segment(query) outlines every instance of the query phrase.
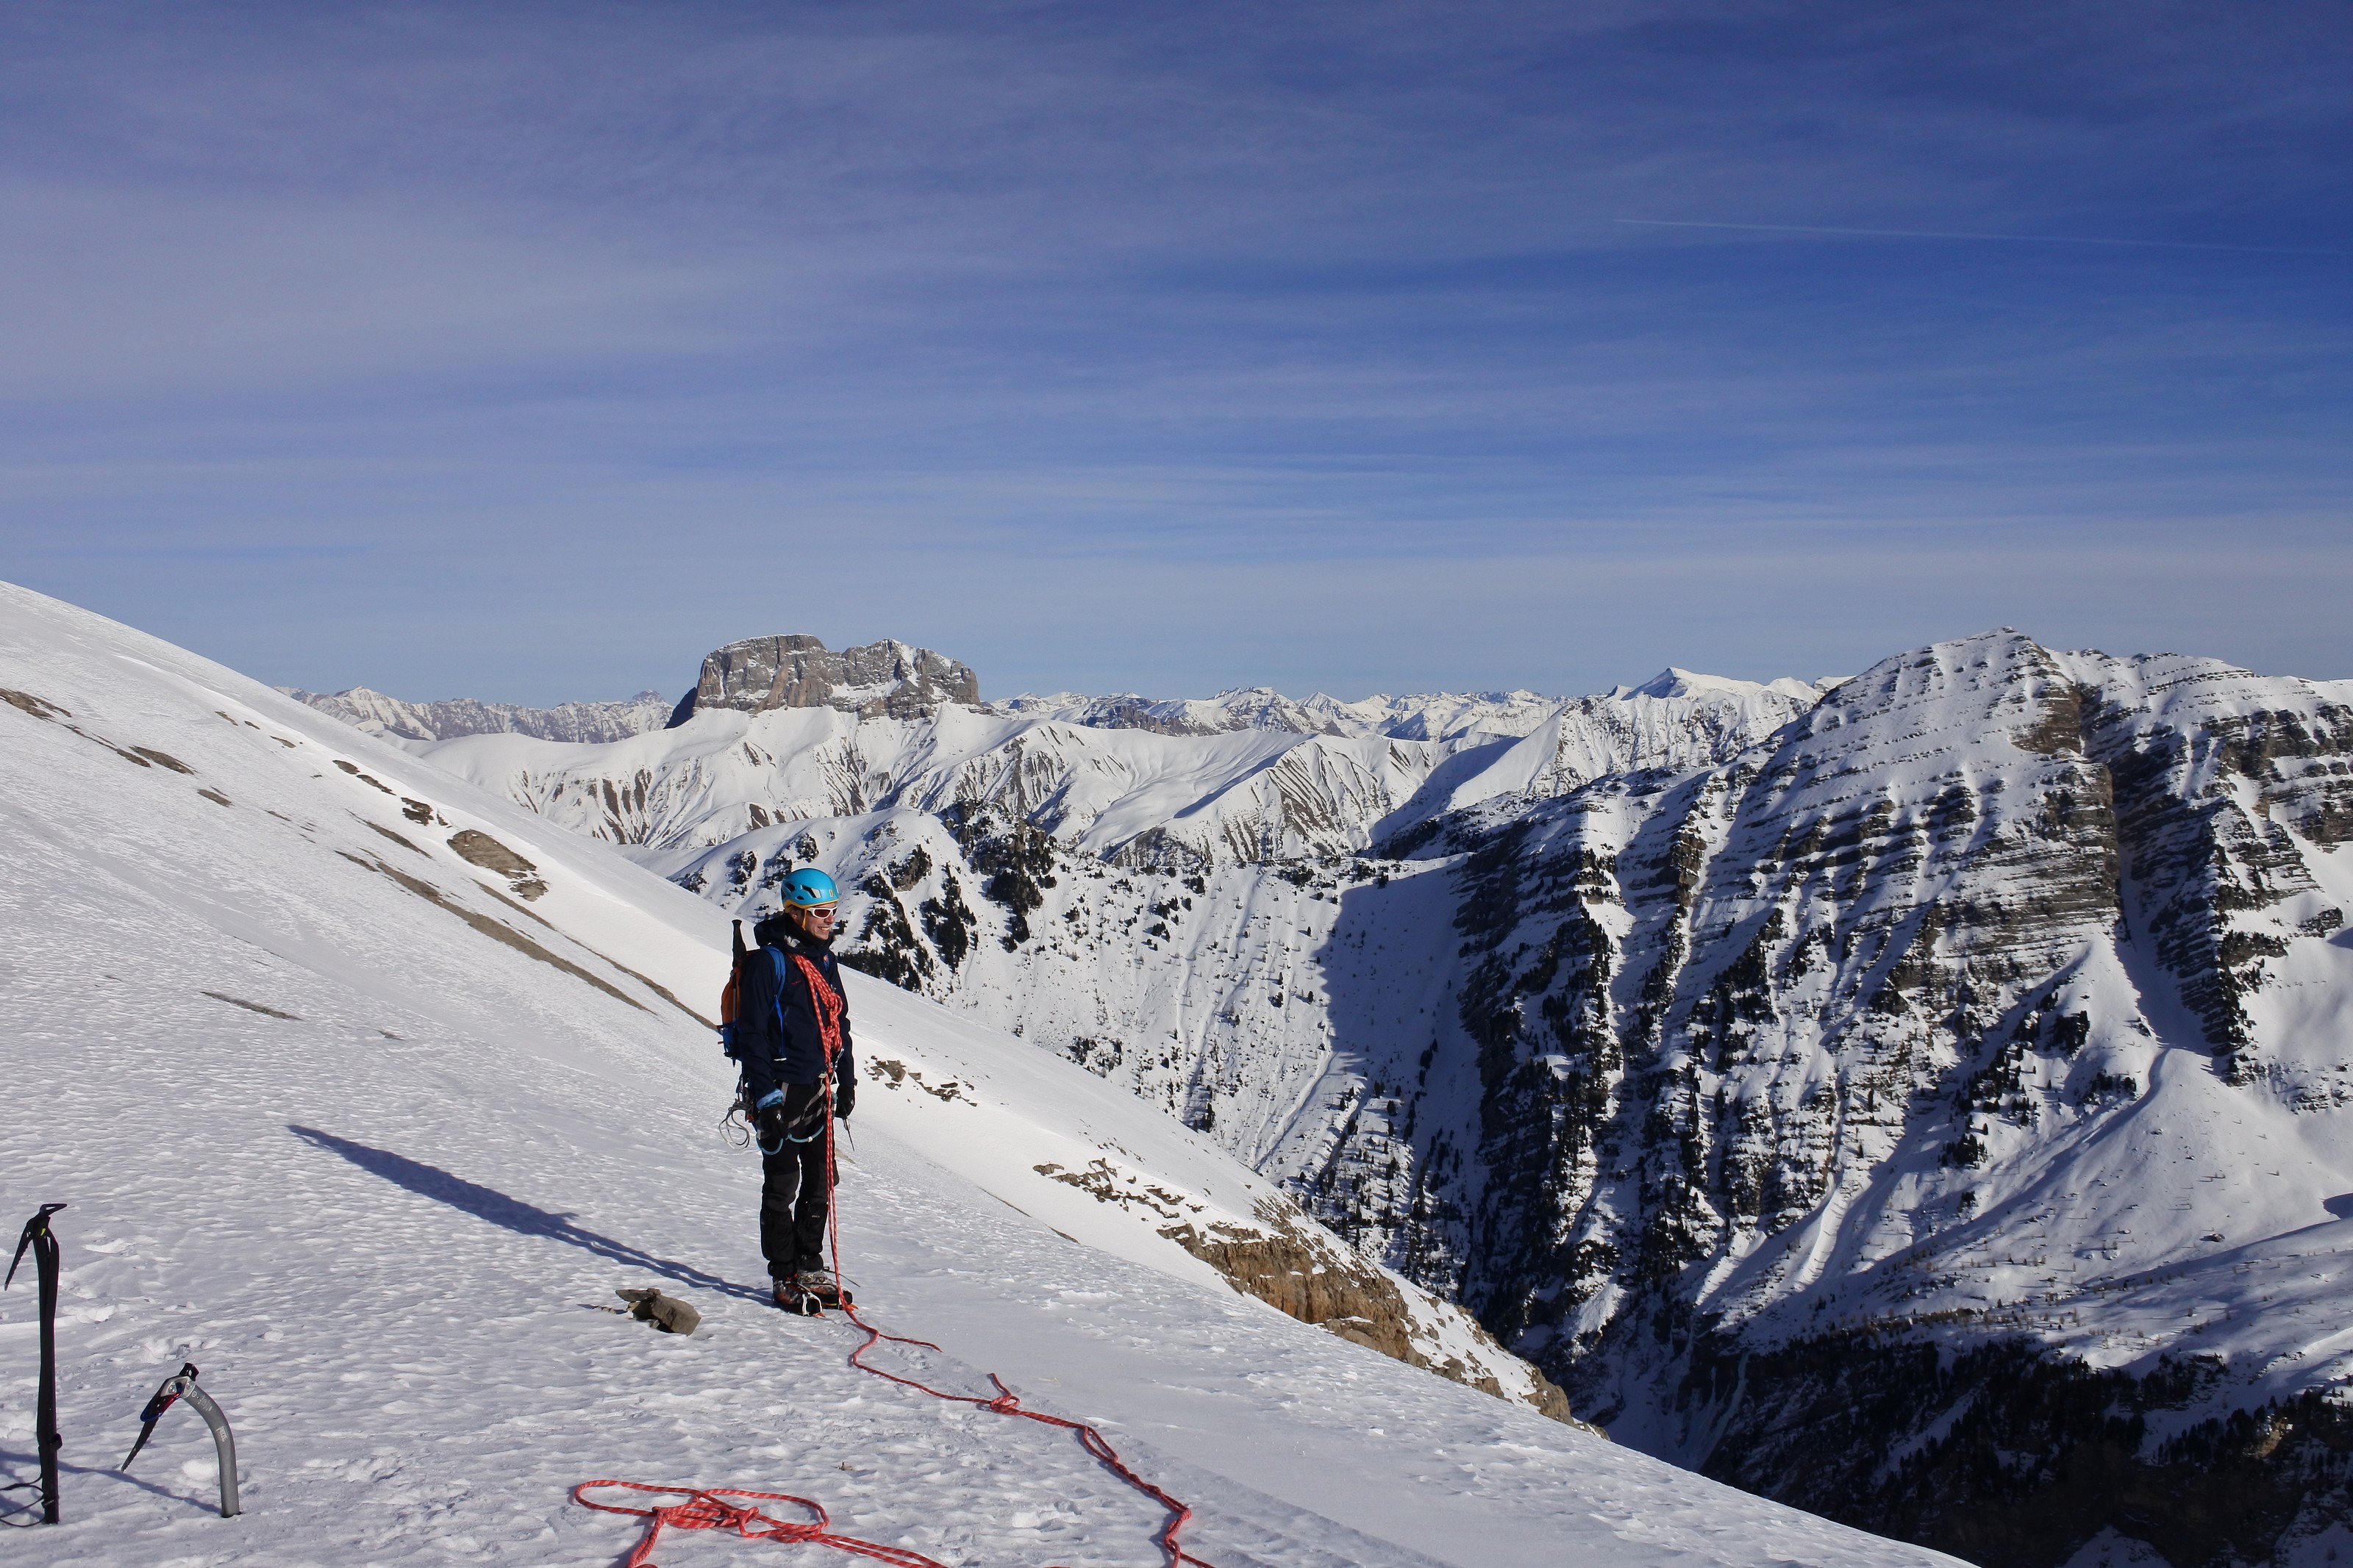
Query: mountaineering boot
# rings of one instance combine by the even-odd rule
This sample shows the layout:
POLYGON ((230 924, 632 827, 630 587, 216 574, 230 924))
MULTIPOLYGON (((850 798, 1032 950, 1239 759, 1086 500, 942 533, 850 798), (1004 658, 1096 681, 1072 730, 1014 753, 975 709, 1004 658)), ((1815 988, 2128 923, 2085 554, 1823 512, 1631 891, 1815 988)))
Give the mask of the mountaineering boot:
POLYGON ((773 1277, 772 1301, 779 1309, 799 1315, 813 1316, 820 1315, 822 1304, 814 1293, 801 1287, 799 1274, 773 1277))
POLYGON ((847 1299, 841 1291, 834 1274, 822 1265, 799 1269, 793 1278, 796 1288, 814 1299, 821 1307, 838 1310, 844 1305, 847 1299))

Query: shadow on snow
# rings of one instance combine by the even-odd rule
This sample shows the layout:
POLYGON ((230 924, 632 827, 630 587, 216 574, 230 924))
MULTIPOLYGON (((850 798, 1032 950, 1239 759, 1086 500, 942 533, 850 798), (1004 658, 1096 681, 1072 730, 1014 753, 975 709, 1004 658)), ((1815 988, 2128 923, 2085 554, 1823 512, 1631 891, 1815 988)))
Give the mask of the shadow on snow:
POLYGON ((311 1128, 290 1123, 288 1130, 296 1136, 402 1188, 515 1233, 560 1241, 630 1268, 642 1269, 679 1283, 766 1303, 767 1293, 649 1253, 577 1225, 569 1215, 544 1210, 426 1163, 311 1128))

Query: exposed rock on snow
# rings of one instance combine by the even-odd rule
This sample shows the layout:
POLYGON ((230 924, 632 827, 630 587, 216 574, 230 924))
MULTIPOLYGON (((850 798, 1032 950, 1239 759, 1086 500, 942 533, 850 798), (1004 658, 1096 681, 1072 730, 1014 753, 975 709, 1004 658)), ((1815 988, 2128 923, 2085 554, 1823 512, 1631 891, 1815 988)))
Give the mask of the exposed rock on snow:
POLYGON ((1501 1350, 1475 1323, 1470 1325, 1477 1349, 1470 1355, 1451 1352, 1430 1326, 1430 1313, 1409 1305, 1395 1277, 1334 1244, 1322 1228, 1304 1224, 1290 1200, 1271 1197, 1255 1205, 1261 1227, 1218 1220, 1204 1227, 1184 1222, 1161 1231, 1210 1265, 1241 1291, 1266 1301, 1295 1319, 1325 1327, 1345 1339, 1502 1398, 1518 1396, 1547 1415, 1604 1436, 1602 1429, 1575 1421, 1566 1394, 1539 1373, 1508 1390, 1492 1369, 1501 1350))
POLYGON ((546 884, 536 877, 536 865, 480 830, 470 828, 459 831, 448 839, 448 847, 467 862, 507 878, 510 890, 528 903, 545 894, 546 884))

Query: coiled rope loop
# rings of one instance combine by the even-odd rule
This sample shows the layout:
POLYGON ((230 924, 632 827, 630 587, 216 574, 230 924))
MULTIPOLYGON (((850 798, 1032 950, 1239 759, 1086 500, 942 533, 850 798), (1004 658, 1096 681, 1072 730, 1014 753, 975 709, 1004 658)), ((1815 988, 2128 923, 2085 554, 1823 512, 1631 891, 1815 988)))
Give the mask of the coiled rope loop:
POLYGON ((832 1533, 825 1509, 813 1500, 787 1494, 732 1489, 698 1489, 650 1486, 625 1480, 599 1479, 582 1482, 571 1491, 574 1500, 591 1510, 649 1519, 647 1532, 623 1563, 623 1568, 655 1568, 650 1556, 664 1529, 729 1531, 744 1538, 788 1544, 821 1544, 901 1568, 947 1568, 934 1559, 913 1552, 832 1533), (683 1502, 637 1507, 595 1500, 587 1495, 593 1489, 607 1488, 684 1499, 683 1502), (757 1506, 764 1501, 787 1502, 808 1511, 808 1520, 780 1519, 757 1506), (726 1499, 752 1500, 749 1507, 728 1502, 726 1499))

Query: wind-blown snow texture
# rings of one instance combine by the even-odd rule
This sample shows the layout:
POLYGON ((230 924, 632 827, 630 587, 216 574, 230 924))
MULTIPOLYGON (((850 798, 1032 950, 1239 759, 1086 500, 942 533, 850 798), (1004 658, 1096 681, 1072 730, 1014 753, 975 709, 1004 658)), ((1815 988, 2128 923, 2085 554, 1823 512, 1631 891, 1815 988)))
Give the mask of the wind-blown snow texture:
POLYGON ((2353 684, 2263 677, 2208 659, 2053 652, 2008 629, 1897 655, 1829 691, 1688 675, 1511 717, 1514 735, 1421 719, 1422 741, 1257 692, 1197 705, 1035 699, 1029 717, 946 709, 924 725, 845 722, 825 715, 716 716, 662 737, 587 749, 490 737, 435 748, 432 759, 636 858, 726 908, 759 910, 792 864, 821 863, 854 889, 848 920, 870 969, 1065 1055, 1217 1138, 1375 1257, 1467 1303, 1623 1441, 1779 1496, 1989 1562, 2038 1568, 2121 1529, 2180 1564, 2323 1559, 2348 1503, 2353 1300, 2343 1269, 2353 1176, 2342 1120, 2353 1097, 2353 684))
MULTIPOLYGON (((1155 1510, 1053 1432, 928 1400, 847 1369, 842 1324, 786 1318, 757 1300, 756 1164, 714 1125, 730 1079, 693 1008, 714 994, 725 962, 721 912, 617 858, 216 665, 38 595, 0 586, 0 834, 11 874, 1 895, 0 1011, 20 1069, 0 1124, 0 1165, 16 1209, 63 1200, 65 1524, 11 1538, 17 1560, 120 1564, 612 1562, 634 1531, 567 1504, 565 1488, 592 1475, 799 1491, 828 1502, 839 1529, 961 1562, 1151 1563, 1155 1510), (211 1517, 210 1443, 174 1411, 130 1477, 114 1472, 145 1395, 185 1357, 237 1424, 246 1517, 211 1517), (610 1312, 616 1288, 650 1283, 700 1306, 703 1331, 672 1339, 610 1312)), ((1738 1492, 1367 1351, 1236 1294, 1166 1231, 1169 1209, 1203 1226, 1259 1214, 1271 1189, 1215 1147, 1081 1070, 893 989, 853 976, 851 998, 869 1072, 842 1199, 846 1258, 875 1317, 946 1345, 926 1375, 968 1387, 997 1367, 1036 1405, 1095 1420, 1142 1468, 1202 1510, 1188 1542, 1226 1564, 1937 1561, 1738 1492)), ((32 1472, 33 1292, 0 1298, 0 1469, 32 1472)), ((685 1540, 664 1561, 733 1561, 743 1543, 685 1540)))

